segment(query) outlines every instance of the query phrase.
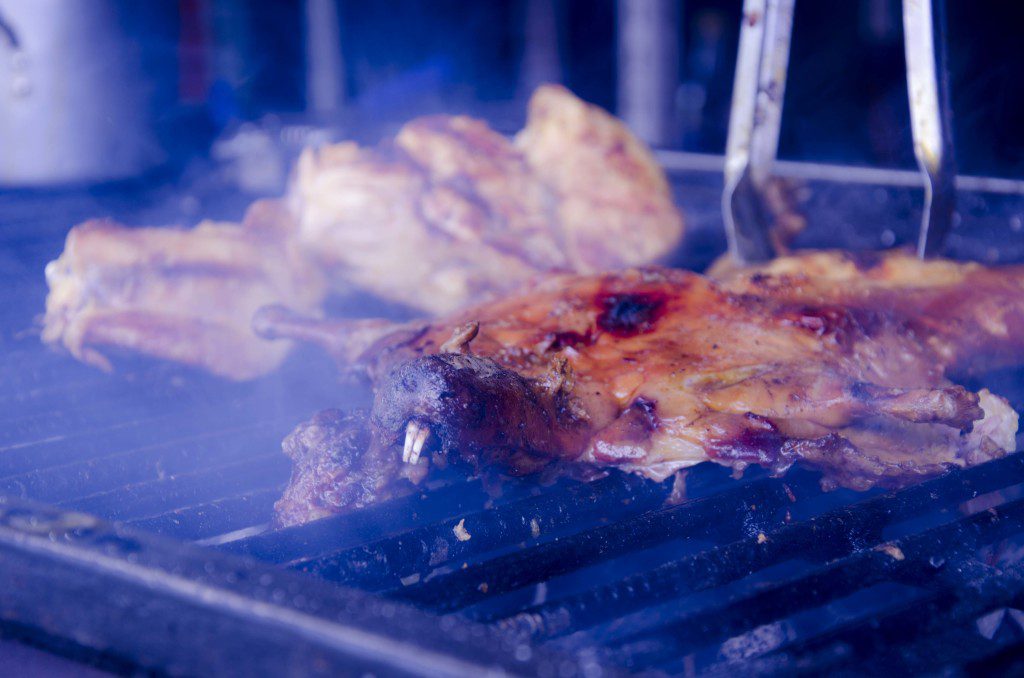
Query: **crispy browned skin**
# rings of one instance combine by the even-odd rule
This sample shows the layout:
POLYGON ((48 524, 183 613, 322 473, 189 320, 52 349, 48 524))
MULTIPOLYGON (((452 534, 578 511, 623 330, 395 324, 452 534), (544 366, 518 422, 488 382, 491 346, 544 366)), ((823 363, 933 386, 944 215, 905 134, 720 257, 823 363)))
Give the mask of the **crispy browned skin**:
MULTIPOLYGON (((892 255, 879 264, 895 269, 862 269, 839 286, 794 287, 769 271, 734 278, 722 285, 690 272, 654 269, 593 276, 551 277, 525 292, 430 323, 413 323, 391 329, 360 325, 358 334, 347 334, 343 324, 321 324, 268 310, 260 320, 267 335, 321 339, 343 364, 353 360, 371 376, 377 392, 369 418, 374 457, 392 465, 391 478, 410 466, 423 467, 432 459, 523 475, 555 463, 594 467, 614 466, 658 479, 707 459, 739 468, 754 462, 781 473, 798 459, 825 472, 828 481, 856 488, 904 483, 913 478, 999 456, 1013 449, 1018 417, 1004 400, 985 391, 975 394, 947 380, 946 368, 969 369, 977 346, 995 346, 1006 359, 1020 363, 1022 347, 960 300, 983 281, 1011 331, 1024 321, 1023 270, 917 262, 914 258, 892 255), (959 276, 920 277, 917 287, 895 273, 916 266, 925 273, 946 265, 959 276)), ((293 500, 279 518, 288 524, 343 507, 307 494, 308 512, 293 500)), ((292 483, 309 483, 298 466, 292 483)))
POLYGON ((287 194, 281 201, 256 203, 242 224, 205 224, 193 230, 133 229, 91 222, 72 229, 63 256, 51 265, 44 340, 65 345, 79 359, 106 367, 105 350, 123 349, 204 367, 225 376, 243 380, 276 368, 287 351, 285 344, 269 345, 249 332, 248 321, 257 306, 278 302, 305 313, 320 308, 326 281, 335 292, 369 294, 433 315, 515 289, 534 276, 555 271, 595 271, 648 263, 671 252, 682 236, 682 224, 663 173, 647 149, 619 121, 560 87, 540 87, 531 103, 528 123, 514 143, 482 122, 463 116, 421 118, 406 124, 394 139, 372 148, 346 142, 306 152, 299 161, 287 194))
POLYGON ((1020 313, 1019 300, 1024 300, 1024 277, 1020 265, 988 268, 976 263, 962 263, 939 259, 922 261, 906 250, 883 252, 812 251, 780 258, 766 264, 737 270, 720 265, 709 271, 727 290, 822 306, 831 303, 868 310, 890 312, 913 319, 915 329, 940 359, 943 366, 954 374, 967 374, 1019 363, 1024 352, 1024 314, 1020 313))

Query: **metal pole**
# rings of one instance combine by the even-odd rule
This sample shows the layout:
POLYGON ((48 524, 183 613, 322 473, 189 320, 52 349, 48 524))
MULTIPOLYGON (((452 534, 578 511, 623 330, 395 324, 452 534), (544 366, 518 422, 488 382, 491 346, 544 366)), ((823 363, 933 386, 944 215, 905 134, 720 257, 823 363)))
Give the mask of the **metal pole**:
POLYGON ((650 144, 663 146, 672 142, 675 136, 674 96, 679 82, 678 66, 680 1, 676 0, 617 0, 618 80, 618 113, 638 136, 650 144))
POLYGON ((345 101, 345 72, 341 48, 339 19, 335 0, 306 0, 305 5, 306 31, 306 94, 307 110, 318 113, 328 113, 334 111, 345 101))

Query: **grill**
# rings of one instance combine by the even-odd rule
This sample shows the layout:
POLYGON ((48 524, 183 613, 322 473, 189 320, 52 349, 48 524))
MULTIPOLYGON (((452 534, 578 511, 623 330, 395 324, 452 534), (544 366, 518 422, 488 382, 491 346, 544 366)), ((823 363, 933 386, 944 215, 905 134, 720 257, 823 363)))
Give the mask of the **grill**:
MULTIPOLYGON (((106 375, 44 350, 30 329, 46 295, 41 266, 59 252, 68 224, 104 212, 141 224, 180 205, 181 192, 121 187, 93 193, 11 193, 0 197, 4 223, 0 289, 5 327, 0 382, 0 630, 4 637, 118 673, 223 674, 331 674, 358 669, 374 673, 477 675, 484 671, 560 676, 648 672, 678 674, 840 672, 1013 672, 1024 667, 1024 453, 928 480, 900 491, 821 491, 815 475, 798 469, 777 480, 750 469, 741 479, 710 463, 689 471, 683 500, 666 504, 672 487, 616 473, 595 481, 509 482, 493 497, 478 481, 440 480, 420 492, 345 515, 275 532, 267 524, 290 469, 279 440, 318 407, 352 405, 366 396, 337 387, 319 356, 301 354, 276 376, 243 386, 153 364, 125 364, 117 375, 106 375)), ((838 232, 844 246, 876 246, 881 223, 907 223, 908 231, 890 231, 895 240, 911 239, 913 191, 863 184, 838 194, 814 190, 808 244, 837 233, 827 218, 840 203, 847 223, 867 225, 838 232)), ((701 264, 723 246, 716 206, 721 184, 709 174, 680 168, 701 159, 665 156, 690 219, 688 264, 701 264)), ((949 242, 960 256, 1017 258, 1014 242, 999 242, 1020 202, 1008 198, 991 201, 966 193, 963 224, 949 242)), ((230 196, 204 197, 203 213, 232 215, 241 209, 230 196)), ((986 376, 1013 397, 1019 373, 986 376)))

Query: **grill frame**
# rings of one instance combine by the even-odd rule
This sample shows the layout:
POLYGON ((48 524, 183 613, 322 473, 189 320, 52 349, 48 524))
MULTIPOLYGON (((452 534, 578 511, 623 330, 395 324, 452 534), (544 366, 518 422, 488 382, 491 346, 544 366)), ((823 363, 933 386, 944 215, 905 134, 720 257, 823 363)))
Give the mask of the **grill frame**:
MULTIPOLYGON (((240 387, 171 368, 128 365, 128 378, 100 374, 42 349, 24 330, 42 304, 41 264, 58 253, 67 224, 104 212, 156 224, 181 194, 165 191, 136 205, 138 192, 119 187, 102 194, 58 194, 60 221, 45 214, 51 195, 0 196, 0 214, 23 213, 2 235, 9 256, 0 259, 6 315, 16 326, 4 335, 0 375, 9 387, 0 401, 0 586, 0 634, 118 672, 149 670, 171 673, 375 671, 434 675, 492 671, 546 675, 592 675, 634 670, 755 674, 846 669, 870 656, 876 670, 1013 668, 1022 639, 1006 630, 1024 599, 1018 568, 985 565, 951 546, 1024 531, 1019 490, 996 494, 1024 482, 1024 454, 934 479, 896 493, 819 493, 812 475, 797 471, 778 481, 754 471, 737 481, 710 464, 691 470, 684 504, 661 506, 669 487, 615 474, 587 485, 567 480, 545 488, 528 481, 509 484, 500 498, 490 498, 479 484, 443 485, 346 516, 270 533, 263 524, 287 474, 287 461, 276 449, 284 432, 319 407, 359 402, 366 394, 345 392, 310 376, 324 367, 314 355, 301 356, 310 366, 240 387), (798 606, 773 605, 824 582, 833 587, 814 602, 828 608, 839 591, 862 591, 850 572, 920 588, 938 624, 914 625, 915 606, 884 608, 877 621, 891 631, 881 635, 856 616, 818 635, 806 633, 763 652, 704 661, 694 639, 720 646, 787 622, 798 606), (808 567, 746 589, 735 587, 769 567, 789 567, 777 554, 816 553, 813 535, 831 535, 808 567), (894 515, 939 519, 894 536, 878 532, 894 515), (921 562, 928 544, 946 554, 938 569, 921 562), (463 519, 473 538, 463 543, 451 529, 463 519), (996 631, 961 639, 983 619, 996 631), (145 402, 135 403, 131 394, 140 382, 150 389, 145 402), (253 427, 246 420, 269 410, 276 416, 253 427), (281 587, 291 592, 281 601, 266 598, 281 587), (83 508, 124 525, 84 516, 83 508), (972 506, 980 495, 994 506, 972 506), (58 501, 47 507, 24 498, 58 501), (620 561, 639 559, 632 571, 620 561), (927 630, 944 640, 927 642, 927 630)), ((878 244, 880 214, 897 214, 887 225, 897 242, 913 239, 915 192, 904 187, 851 186, 842 188, 843 219, 866 225, 837 231, 830 189, 812 192, 806 245, 834 244, 857 249, 878 244)), ((678 261, 700 267, 725 245, 717 214, 718 175, 682 169, 672 175, 679 200, 690 218, 688 245, 678 261)), ((994 236, 1024 202, 1003 196, 991 201, 965 197, 965 223, 950 241, 960 256, 989 259, 994 236)), ((1018 237, 999 249, 998 256, 1024 260, 1024 239, 1018 237)), ((229 215, 244 202, 235 195, 231 204, 203 212, 229 215)))
POLYGON ((483 675, 496 672, 537 674, 542 663, 556 668, 571 660, 542 650, 516 654, 517 646, 485 627, 450 618, 438 619, 362 592, 313 581, 302 575, 220 552, 160 538, 80 514, 7 498, 0 501, 0 564, 5 635, 48 646, 56 638, 73 640, 72 656, 118 671, 141 669, 187 675, 331 675, 358 670, 404 675, 483 675))

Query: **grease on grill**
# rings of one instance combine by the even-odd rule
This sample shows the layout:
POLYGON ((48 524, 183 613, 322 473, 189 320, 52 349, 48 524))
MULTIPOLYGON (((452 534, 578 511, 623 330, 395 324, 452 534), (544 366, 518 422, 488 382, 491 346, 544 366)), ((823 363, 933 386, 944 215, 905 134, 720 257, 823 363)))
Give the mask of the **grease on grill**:
POLYGON ((461 519, 453 529, 453 533, 460 542, 464 542, 471 539, 471 535, 465 527, 465 519, 461 519))

